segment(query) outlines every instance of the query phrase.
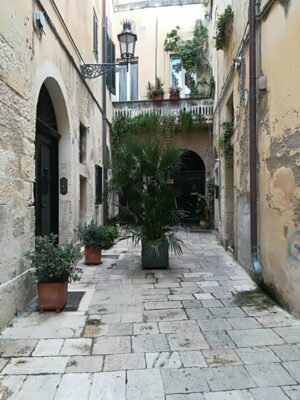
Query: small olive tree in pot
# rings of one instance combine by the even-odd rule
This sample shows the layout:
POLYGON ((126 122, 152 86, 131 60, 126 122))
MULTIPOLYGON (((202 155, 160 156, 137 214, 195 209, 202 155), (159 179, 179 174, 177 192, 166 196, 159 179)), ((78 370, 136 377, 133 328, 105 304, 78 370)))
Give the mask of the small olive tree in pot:
POLYGON ((52 234, 48 236, 40 236, 35 238, 35 250, 25 253, 25 257, 30 260, 34 275, 37 281, 39 309, 41 313, 44 310, 56 310, 57 313, 63 308, 66 302, 67 296, 68 283, 74 281, 80 280, 80 276, 81 270, 74 265, 81 255, 78 247, 71 243, 63 245, 57 245, 57 236, 52 234))
POLYGON ((108 225, 104 226, 98 225, 92 220, 91 223, 79 227, 78 231, 79 237, 82 241, 85 247, 85 265, 97 265, 101 263, 102 250, 106 250, 112 247, 115 241, 118 236, 118 232, 116 227, 112 225, 108 225))
POLYGON ((156 139, 144 141, 134 137, 129 137, 115 149, 113 156, 113 169, 112 188, 114 192, 120 195, 125 200, 119 206, 120 222, 124 229, 124 236, 132 237, 135 245, 141 240, 142 246, 142 268, 167 268, 169 264, 169 249, 173 250, 175 254, 181 254, 182 241, 174 234, 184 213, 177 207, 177 194, 171 176, 180 167, 181 159, 181 150, 171 145, 165 146, 156 139))

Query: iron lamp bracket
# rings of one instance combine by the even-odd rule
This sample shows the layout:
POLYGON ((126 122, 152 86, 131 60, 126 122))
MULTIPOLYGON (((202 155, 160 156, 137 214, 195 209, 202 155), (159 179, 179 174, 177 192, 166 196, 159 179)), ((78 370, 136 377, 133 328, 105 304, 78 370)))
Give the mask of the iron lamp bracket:
POLYGON ((80 66, 81 72, 83 77, 87 79, 93 79, 98 77, 111 71, 119 72, 119 64, 107 63, 103 63, 105 64, 85 64, 80 66))

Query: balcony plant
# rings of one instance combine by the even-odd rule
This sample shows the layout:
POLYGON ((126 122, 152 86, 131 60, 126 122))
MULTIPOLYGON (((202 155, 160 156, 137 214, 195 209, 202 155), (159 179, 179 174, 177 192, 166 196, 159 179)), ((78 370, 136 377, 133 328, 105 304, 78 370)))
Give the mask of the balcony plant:
POLYGON ((58 313, 65 305, 67 296, 68 282, 76 281, 80 280, 80 276, 81 270, 75 266, 75 262, 80 256, 80 252, 77 246, 70 243, 63 245, 57 245, 57 236, 52 234, 48 236, 40 236, 35 238, 35 250, 25 253, 25 257, 30 260, 34 275, 37 281, 38 297, 39 309, 41 313, 44 310, 56 310, 58 313))
POLYGON ((169 88, 169 90, 170 100, 173 101, 178 101, 180 98, 180 94, 181 88, 179 87, 173 87, 175 86, 169 88))
POLYGON ((132 137, 125 140, 121 146, 114 152, 113 175, 111 186, 113 191, 124 196, 125 200, 118 210, 123 228, 123 236, 132 238, 135 245, 141 242, 142 246, 142 268, 167 268, 169 264, 169 249, 173 250, 175 254, 181 254, 182 241, 175 234, 176 228, 180 223, 183 213, 177 206, 177 194, 173 186, 170 182, 170 176, 180 166, 181 151, 173 145, 164 146, 155 138, 145 141, 132 137))
POLYGON ((154 85, 149 82, 148 81, 147 92, 147 98, 152 100, 155 101, 162 101, 164 96, 164 93, 163 84, 160 78, 158 76, 156 79, 155 85, 154 85))
POLYGON ((108 225, 104 226, 98 225, 92 220, 90 223, 79 227, 78 231, 78 235, 80 239, 83 243, 85 247, 85 265, 97 265, 101 263, 101 259, 102 251, 110 248, 114 243, 118 235, 118 232, 116 227, 112 225, 108 225))

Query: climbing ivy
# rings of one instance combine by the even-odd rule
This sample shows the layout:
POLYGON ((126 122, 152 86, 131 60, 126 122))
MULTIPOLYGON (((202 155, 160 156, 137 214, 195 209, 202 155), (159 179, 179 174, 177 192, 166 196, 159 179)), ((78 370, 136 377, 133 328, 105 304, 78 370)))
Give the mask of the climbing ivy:
POLYGON ((191 91, 191 97, 199 96, 199 93, 197 89, 197 82, 193 76, 196 74, 198 69, 205 69, 209 67, 209 63, 207 59, 207 52, 206 48, 208 36, 208 29, 200 21, 195 26, 192 39, 184 40, 180 37, 179 32, 180 27, 178 26, 167 33, 164 44, 164 50, 176 53, 181 59, 183 68, 186 70, 186 83, 191 91))
POLYGON ((225 8, 224 13, 220 14, 217 20, 216 32, 216 36, 214 38, 215 42, 215 46, 217 50, 222 50, 224 47, 226 43, 226 33, 228 29, 229 24, 234 14, 232 9, 230 5, 229 5, 225 8))
POLYGON ((224 122, 222 125, 222 132, 219 137, 219 146, 220 154, 225 156, 225 158, 230 158, 228 157, 232 156, 233 151, 233 147, 231 143, 231 137, 233 132, 233 128, 231 123, 229 122, 224 122))

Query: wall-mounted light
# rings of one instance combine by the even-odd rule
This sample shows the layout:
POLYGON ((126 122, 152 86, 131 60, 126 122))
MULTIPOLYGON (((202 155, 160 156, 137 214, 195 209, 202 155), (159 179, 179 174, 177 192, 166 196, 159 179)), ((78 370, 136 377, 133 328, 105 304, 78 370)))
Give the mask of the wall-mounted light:
MULTIPOLYGON (((135 46, 137 39, 137 34, 132 33, 131 26, 131 21, 125 20, 123 23, 123 29, 121 33, 117 35, 120 47, 121 60, 122 64, 126 63, 127 65, 133 60, 134 56, 135 46)), ((109 63, 102 64, 85 64, 81 66, 81 70, 83 78, 91 79, 95 78, 113 70, 118 71, 118 66, 121 64, 109 63)))
POLYGON ((239 56, 233 59, 234 63, 235 70, 238 70, 241 66, 243 61, 243 57, 241 56, 239 56))
POLYGON ((43 12, 44 11, 38 10, 35 14, 35 19, 36 27, 40 34, 41 37, 45 32, 44 28, 45 26, 45 16, 43 12))

